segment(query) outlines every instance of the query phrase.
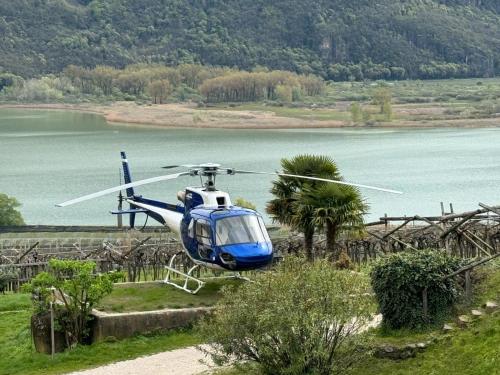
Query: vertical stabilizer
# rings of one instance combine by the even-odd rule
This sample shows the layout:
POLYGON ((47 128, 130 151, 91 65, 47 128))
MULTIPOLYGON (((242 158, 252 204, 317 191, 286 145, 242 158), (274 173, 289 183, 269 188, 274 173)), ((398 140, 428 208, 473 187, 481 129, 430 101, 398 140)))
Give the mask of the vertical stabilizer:
MULTIPOLYGON (((123 168, 124 176, 124 180, 126 184, 131 183, 132 181, 130 171, 125 151, 121 151, 121 159, 123 168)), ((127 197, 133 197, 134 195, 134 189, 132 188, 128 188, 127 187, 126 192, 127 197)))
MULTIPOLYGON (((124 176, 124 182, 127 184, 132 182, 130 171, 125 151, 121 151, 121 159, 123 168, 124 176)), ((130 226, 132 228, 134 228, 135 224, 135 213, 131 213, 129 216, 130 226)), ((126 196, 131 198, 135 196, 134 189, 132 188, 127 188, 126 191, 126 196)), ((130 206, 131 210, 133 207, 131 204, 130 206)))

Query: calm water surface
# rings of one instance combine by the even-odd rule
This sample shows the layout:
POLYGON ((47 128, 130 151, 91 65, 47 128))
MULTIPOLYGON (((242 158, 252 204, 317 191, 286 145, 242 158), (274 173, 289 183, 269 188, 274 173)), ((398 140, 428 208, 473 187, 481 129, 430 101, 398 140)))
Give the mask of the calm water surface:
MULTIPOLYGON (((154 129, 107 125, 100 116, 69 112, 0 109, 0 191, 16 197, 22 204, 22 212, 28 224, 113 224, 117 220, 107 212, 116 208, 116 197, 112 195, 64 208, 55 208, 54 204, 82 195, 119 184, 120 150, 126 150, 134 179, 146 178, 166 173, 160 167, 167 164, 213 162, 237 168, 270 171, 279 169, 279 159, 302 153, 326 154, 336 159, 346 180, 401 190, 406 194, 401 196, 366 190, 362 191, 372 209, 367 220, 374 220, 386 213, 390 215, 439 214, 439 201, 453 202, 456 211, 474 209, 479 201, 491 204, 500 204, 500 129, 390 130, 365 129, 361 130, 276 130, 154 129)), ((241 196, 257 204, 259 210, 263 211, 266 201, 270 199, 269 190, 272 176, 220 176, 217 181, 218 188, 229 192, 234 198, 241 196)), ((188 185, 195 185, 200 181, 188 176, 177 180, 140 187, 136 191, 148 197, 174 202, 177 191, 188 185)))

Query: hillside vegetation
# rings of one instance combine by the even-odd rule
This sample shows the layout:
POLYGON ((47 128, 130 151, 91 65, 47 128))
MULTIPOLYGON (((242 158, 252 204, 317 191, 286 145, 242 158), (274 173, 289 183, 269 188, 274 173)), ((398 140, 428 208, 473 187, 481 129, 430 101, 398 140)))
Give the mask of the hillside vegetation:
POLYGON ((474 76, 492 76, 500 72, 500 3, 495 0, 357 0, 258 0, 254 1, 234 0, 0 0, 0 69, 26 77, 59 72, 71 64, 88 67, 103 65, 118 67, 141 62, 175 65, 186 63, 234 67, 249 70, 259 66, 307 74, 312 73, 327 79, 341 80, 461 77, 474 76))

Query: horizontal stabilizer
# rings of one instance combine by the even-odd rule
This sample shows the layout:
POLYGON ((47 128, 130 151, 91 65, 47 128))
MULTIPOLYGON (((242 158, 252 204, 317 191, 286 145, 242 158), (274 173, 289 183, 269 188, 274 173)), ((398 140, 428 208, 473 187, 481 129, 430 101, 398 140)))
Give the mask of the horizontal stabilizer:
POLYGON ((124 210, 110 211, 110 213, 116 215, 128 214, 145 213, 149 211, 145 209, 127 209, 129 210, 124 210))

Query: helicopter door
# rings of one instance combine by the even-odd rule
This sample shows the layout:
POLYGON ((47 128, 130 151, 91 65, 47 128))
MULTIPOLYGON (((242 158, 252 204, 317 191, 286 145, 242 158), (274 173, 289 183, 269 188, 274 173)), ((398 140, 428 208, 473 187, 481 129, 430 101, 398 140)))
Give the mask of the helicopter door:
POLYGON ((195 228, 196 238, 198 245, 198 253, 201 259, 211 260, 212 251, 211 234, 211 227, 208 221, 202 220, 196 220, 195 228))

